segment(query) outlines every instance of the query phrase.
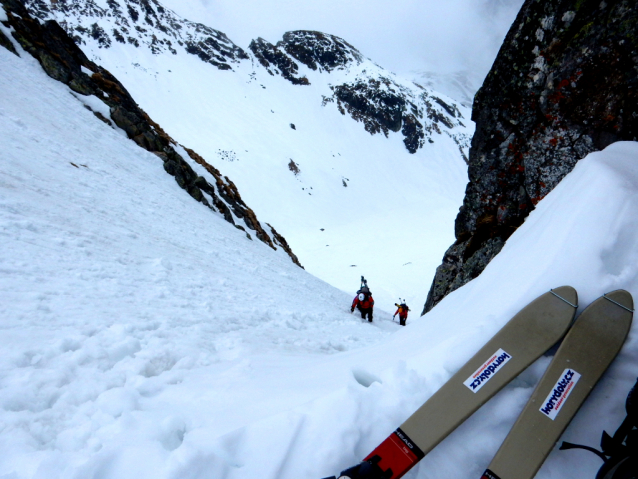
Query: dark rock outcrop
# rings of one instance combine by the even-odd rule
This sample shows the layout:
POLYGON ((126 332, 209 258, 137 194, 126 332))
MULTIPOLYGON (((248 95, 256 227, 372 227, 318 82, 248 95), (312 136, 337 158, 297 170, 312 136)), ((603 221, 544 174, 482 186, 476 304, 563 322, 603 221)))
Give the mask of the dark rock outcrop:
POLYGON ((390 131, 403 133, 405 147, 410 153, 414 153, 423 146, 425 141, 434 142, 433 135, 447 134, 459 146, 459 150, 467 163, 467 159, 463 149, 469 145, 469 136, 463 133, 457 133, 454 129, 458 126, 464 127, 462 121, 463 117, 456 105, 447 103, 418 85, 414 84, 412 88, 408 88, 385 76, 364 74, 359 76, 355 81, 331 87, 334 95, 324 98, 324 105, 330 102, 335 102, 342 115, 347 113, 355 120, 363 123, 365 130, 372 134, 382 133, 387 137, 390 131))
POLYGON ((330 72, 336 69, 346 68, 351 63, 360 64, 363 60, 362 55, 353 47, 344 40, 336 36, 314 31, 293 31, 284 34, 283 40, 274 45, 261 38, 252 41, 249 47, 257 59, 267 70, 272 75, 279 74, 295 85, 310 85, 309 81, 306 76, 299 76, 299 64, 303 64, 312 70, 330 72))
POLYGON ((337 69, 343 69, 352 63, 359 64, 363 61, 363 57, 360 52, 344 40, 336 36, 314 31, 292 31, 284 34, 282 41, 277 44, 278 48, 283 48, 287 53, 300 62, 313 70, 330 72, 337 69))
POLYGON ((292 83, 296 85, 310 85, 306 76, 300 77, 298 75, 299 67, 297 63, 278 46, 273 45, 262 38, 258 38, 250 43, 249 48, 263 67, 272 75, 278 74, 292 83))
POLYGON ((58 0, 54 1, 34 0, 24 0, 24 4, 32 15, 42 20, 57 20, 78 45, 82 45, 89 41, 96 41, 100 48, 109 48, 118 43, 129 43, 137 47, 146 46, 156 55, 166 51, 176 55, 178 48, 197 56, 203 61, 211 64, 222 70, 232 70, 232 64, 248 59, 246 52, 229 40, 225 34, 201 24, 178 17, 172 10, 164 8, 157 0, 107 0, 107 7, 102 7, 93 0, 58 0), (94 21, 99 19, 101 26, 94 21))
POLYGON ((476 129, 470 151, 469 178, 466 195, 455 224, 456 243, 447 251, 434 279, 423 313, 427 312, 446 295, 479 275, 511 235, 535 207, 585 155, 621 140, 636 140, 638 134, 638 10, 634 0, 559 0, 551 2, 526 0, 509 32, 490 72, 474 100, 473 113, 476 129))
POLYGON ((1 30, 0 32, 0 45, 13 53, 18 56, 19 56, 12 43, 5 35, 1 30))
MULTIPOLYGON (((154 154, 163 161, 164 170, 175 178, 178 185, 197 201, 222 214, 226 220, 246 232, 244 227, 236 224, 236 218, 243 222, 262 241, 272 248, 277 249, 271 238, 257 219, 255 214, 243 201, 235 185, 193 151, 185 149, 190 158, 205 168, 214 178, 214 186, 202 176, 198 176, 186 160, 177 152, 178 146, 135 102, 123 85, 105 69, 90 61, 59 24, 52 20, 41 23, 30 15, 19 0, 0 0, 0 4, 6 12, 8 19, 3 25, 12 28, 12 35, 22 48, 38 60, 45 71, 50 77, 63 83, 79 95, 93 95, 98 98, 110 109, 110 119, 96 113, 107 125, 111 121, 125 132, 137 145, 154 154)), ((289 254, 293 262, 301 266, 283 238, 270 227, 275 242, 289 254)))

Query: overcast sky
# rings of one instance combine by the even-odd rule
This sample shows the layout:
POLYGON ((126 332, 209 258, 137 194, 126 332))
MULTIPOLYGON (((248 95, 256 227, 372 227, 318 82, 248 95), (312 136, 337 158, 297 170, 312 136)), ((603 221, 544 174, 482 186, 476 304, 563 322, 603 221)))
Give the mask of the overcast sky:
POLYGON ((407 75, 416 70, 429 70, 444 74, 460 70, 469 70, 484 77, 489 70, 502 41, 524 0, 262 0, 159 0, 164 4, 186 18, 206 24, 227 34, 231 40, 245 49, 253 38, 262 37, 273 43, 278 42, 286 31, 304 29, 321 31, 342 37, 378 64, 398 74, 407 75))

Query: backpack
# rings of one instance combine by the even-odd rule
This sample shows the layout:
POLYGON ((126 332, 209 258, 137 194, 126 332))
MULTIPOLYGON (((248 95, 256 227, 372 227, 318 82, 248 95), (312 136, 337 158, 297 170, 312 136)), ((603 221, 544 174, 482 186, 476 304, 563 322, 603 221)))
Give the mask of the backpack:
POLYGON ((399 308, 399 313, 403 313, 403 312, 407 313, 407 312, 411 311, 405 302, 405 300, 401 300, 400 299, 401 303, 395 303, 395 306, 399 308))
POLYGON ((612 437, 603 430, 601 441, 601 452, 592 447, 563 442, 559 450, 565 450, 577 448, 589 451, 599 456, 604 462, 594 479, 638 479, 638 379, 628 395, 625 405, 627 416, 612 437))

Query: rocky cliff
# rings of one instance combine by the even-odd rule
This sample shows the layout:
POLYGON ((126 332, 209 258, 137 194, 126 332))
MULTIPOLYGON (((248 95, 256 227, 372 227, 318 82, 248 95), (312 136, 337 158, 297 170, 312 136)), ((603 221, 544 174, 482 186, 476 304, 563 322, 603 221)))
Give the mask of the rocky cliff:
POLYGON ((32 15, 42 20, 56 19, 79 46, 91 39, 97 41, 101 48, 109 48, 116 43, 129 44, 136 47, 145 46, 156 54, 167 52, 174 54, 181 50, 198 57, 202 60, 224 70, 232 70, 232 65, 248 58, 247 53, 229 40, 225 34, 199 23, 192 22, 176 15, 172 10, 164 8, 157 0, 108 0, 101 2, 90 0, 25 0, 24 3, 32 15))
MULTIPOLYGON (((32 17, 19 0, 0 0, 0 5, 5 9, 7 20, 1 23, 11 30, 11 34, 23 49, 39 61, 42 67, 49 76, 67 85, 86 106, 93 111, 96 117, 110 127, 122 129, 131 140, 144 149, 155 154, 162 163, 165 171, 174 177, 176 181, 191 197, 217 212, 251 238, 250 231, 259 239, 275 250, 280 246, 298 266, 299 261, 289 247, 285 239, 267 224, 270 235, 251 209, 243 201, 234 183, 222 174, 195 152, 178 144, 139 107, 121 83, 105 69, 91 61, 87 57, 56 21, 50 20, 41 23, 32 17), (207 173, 208 178, 197 174, 185 157, 190 158, 193 163, 202 166, 207 173)), ((15 54, 19 54, 9 39, 0 32, 0 45, 7 47, 15 54)))
MULTIPOLYGON (((404 85, 396 81, 389 72, 383 72, 378 67, 370 70, 364 68, 351 80, 331 85, 332 94, 324 96, 323 104, 335 103, 342 114, 348 114, 355 120, 362 123, 369 134, 383 133, 387 138, 390 132, 402 133, 407 151, 414 153, 423 146, 425 141, 432 143, 436 135, 447 135, 458 145, 461 156, 467 161, 464 150, 470 145, 468 136, 454 129, 459 126, 464 129, 463 116, 458 107, 449 100, 444 100, 431 91, 417 84, 404 85)), ((274 45, 261 38, 251 42, 249 48, 261 65, 272 75, 280 75, 295 85, 309 85, 310 81, 301 72, 301 65, 313 71, 326 72, 353 70, 363 64, 366 59, 358 50, 344 40, 336 36, 314 31, 295 31, 286 33, 281 41, 274 45)))
POLYGON ((635 140, 638 135, 638 12, 635 1, 625 0, 526 0, 509 32, 489 74, 474 100, 472 118, 476 123, 476 131, 471 144, 469 159, 469 180, 464 201, 455 223, 456 242, 447 251, 433 281, 423 313, 427 312, 449 293, 475 278, 501 249, 507 239, 535 207, 585 155, 621 140, 635 140))

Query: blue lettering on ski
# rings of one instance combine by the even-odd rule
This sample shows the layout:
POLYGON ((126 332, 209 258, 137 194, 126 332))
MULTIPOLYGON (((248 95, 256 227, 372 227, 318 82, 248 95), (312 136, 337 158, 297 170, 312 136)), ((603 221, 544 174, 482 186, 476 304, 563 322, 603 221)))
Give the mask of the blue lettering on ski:
POLYGON ((539 410, 553 420, 556 416, 562 405, 581 376, 575 371, 571 369, 566 369, 558 382, 557 382, 545 401, 544 405, 539 410))
POLYGON ((484 365, 482 368, 482 372, 477 376, 469 383, 466 381, 466 385, 472 390, 476 392, 481 386, 485 382, 491 378, 502 366, 507 360, 511 359, 511 356, 507 353, 503 351, 502 354, 498 355, 494 361, 488 365, 484 365))

